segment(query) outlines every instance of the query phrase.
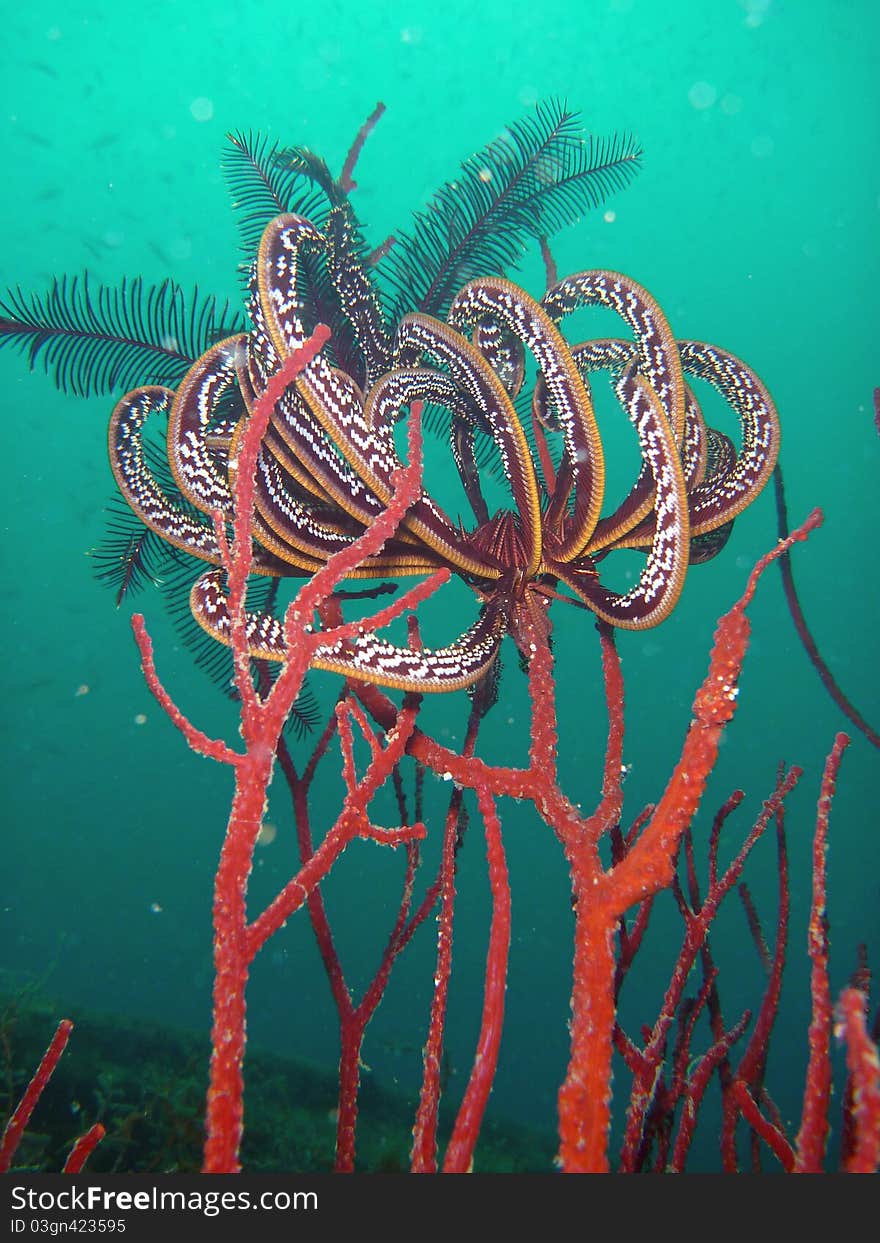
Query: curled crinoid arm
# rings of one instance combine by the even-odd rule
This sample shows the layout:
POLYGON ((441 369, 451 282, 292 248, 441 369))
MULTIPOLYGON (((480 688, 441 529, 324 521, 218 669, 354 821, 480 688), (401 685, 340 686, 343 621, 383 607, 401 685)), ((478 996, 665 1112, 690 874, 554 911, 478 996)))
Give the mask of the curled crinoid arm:
POLYGON ((535 573, 541 561, 541 517, 540 496, 528 442, 516 411, 503 384, 479 350, 456 328, 420 314, 405 316, 398 327, 397 350, 409 364, 427 359, 437 366, 447 370, 458 388, 479 411, 496 446, 519 515, 525 547, 528 551, 528 573, 535 573))
POLYGON ((689 532, 687 498, 681 461, 673 434, 658 399, 649 385, 630 365, 618 384, 620 395, 637 428, 645 459, 649 462, 655 490, 655 515, 654 538, 643 570, 635 586, 628 593, 618 594, 605 587, 596 579, 575 579, 566 573, 567 567, 559 567, 560 577, 569 584, 598 616, 609 624, 627 629, 642 629, 658 624, 674 608, 682 589, 688 564, 689 532))
MULTIPOLYGON (((452 644, 446 647, 416 651, 396 645, 370 632, 317 645, 311 657, 312 666, 359 680, 410 691, 430 693, 461 689, 476 682, 492 664, 506 630, 506 619, 497 605, 489 605, 483 609, 477 621, 452 644)), ((193 613, 200 625, 215 638, 228 645, 231 641, 229 617, 222 570, 202 575, 193 586, 190 600, 193 613)), ((288 656, 283 622, 270 613, 248 613, 246 619, 248 652, 251 657, 284 662, 288 656)), ((415 607, 426 593, 434 589, 434 583, 430 579, 402 597, 393 606, 395 616, 407 607, 415 607)))
POLYGON ((218 342, 203 354, 186 374, 176 392, 170 413, 167 437, 169 463, 180 490, 194 506, 211 516, 218 509, 229 517, 233 506, 227 457, 241 416, 245 415, 246 401, 239 389, 246 349, 246 336, 240 334, 218 342), (214 421, 225 412, 223 401, 227 395, 237 400, 238 419, 229 422, 223 418, 218 429, 214 421), (211 437, 219 429, 220 437, 211 437), (223 455, 217 453, 222 443, 223 455))
POLYGON ((125 395, 115 406, 109 425, 108 442, 110 465, 119 488, 131 508, 145 524, 173 546, 203 560, 219 562, 219 552, 213 528, 163 490, 147 463, 142 442, 143 428, 148 418, 167 415, 175 396, 168 388, 153 386, 137 389, 125 395))
POLYGON ((684 433, 685 411, 685 386, 675 338, 664 313, 650 293, 630 277, 617 272, 602 270, 592 270, 576 273, 564 278, 548 291, 541 304, 553 320, 558 321, 582 306, 597 305, 615 311, 633 331, 639 371, 648 379, 674 429, 677 441, 681 443, 684 433))
POLYGON ((776 464, 780 443, 780 426, 775 406, 763 383, 747 365, 733 355, 717 347, 701 342, 685 341, 679 343, 682 363, 686 374, 705 380, 718 390, 739 420, 741 433, 741 446, 732 463, 713 472, 706 482, 691 491, 689 499, 692 533, 698 536, 726 524, 746 508, 765 486, 776 464))

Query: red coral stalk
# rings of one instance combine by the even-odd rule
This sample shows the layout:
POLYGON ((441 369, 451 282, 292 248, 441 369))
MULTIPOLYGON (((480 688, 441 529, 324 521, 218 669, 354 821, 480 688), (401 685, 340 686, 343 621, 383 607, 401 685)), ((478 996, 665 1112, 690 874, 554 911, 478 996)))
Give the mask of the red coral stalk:
MULTIPOLYGON (((572 999, 572 1044, 568 1073, 559 1094, 560 1163, 565 1171, 579 1172, 607 1170, 607 1135, 610 1122, 611 1053, 615 1019, 613 930, 615 922, 630 907, 671 884, 680 841, 695 814, 716 759, 721 735, 735 712, 738 682, 748 644, 749 624, 745 614, 762 571, 795 541, 804 539, 822 520, 817 509, 799 529, 758 562, 740 599, 718 624, 708 673, 694 700, 693 716, 680 759, 647 827, 622 860, 607 873, 600 868, 594 842, 581 840, 569 858, 576 901, 575 957, 572 999)), ((568 824, 577 836, 577 830, 569 816, 568 824)))
POLYGON ((839 732, 826 762, 820 791, 813 848, 813 893, 808 938, 808 951, 812 966, 811 975, 812 1015, 809 1031, 809 1058, 800 1130, 797 1137, 795 1172, 814 1173, 822 1170, 828 1131, 828 1108, 831 1091, 831 1072, 829 1050, 832 1022, 832 1011, 828 973, 828 942, 826 916, 826 859, 829 816, 842 756, 851 739, 839 732))
POLYGON ((0 1146, 0 1173, 7 1172, 32 1114, 67 1045, 73 1026, 71 1020, 60 1021, 53 1037, 18 1105, 6 1125, 0 1146))
POLYGON ((880 1164, 880 1058, 877 1047, 868 1034, 865 1013, 865 995, 859 988, 849 988, 842 991, 837 1007, 836 1034, 845 1038, 847 1049, 847 1062, 852 1084, 852 1102, 851 1106, 853 1139, 852 1150, 846 1160, 845 1168, 848 1173, 876 1173, 880 1164))
POLYGON ((88 1158, 98 1144, 104 1137, 106 1133, 103 1124, 97 1123, 82 1136, 78 1138, 74 1144, 63 1168, 64 1173, 74 1174, 82 1171, 88 1158))
POLYGON ((502 1031, 511 929, 510 889, 500 824, 494 801, 488 791, 481 789, 477 792, 480 811, 484 823, 492 900, 492 916, 486 966, 482 1022, 472 1071, 446 1153, 443 1169, 448 1173, 461 1173, 471 1170, 474 1150, 496 1071, 502 1031))

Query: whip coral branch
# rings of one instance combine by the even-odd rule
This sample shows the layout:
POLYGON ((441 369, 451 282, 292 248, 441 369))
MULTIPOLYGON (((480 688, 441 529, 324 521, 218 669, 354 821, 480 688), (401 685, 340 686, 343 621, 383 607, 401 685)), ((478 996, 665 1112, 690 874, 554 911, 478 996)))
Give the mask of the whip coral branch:
MULTIPOLYGON (((796 587, 790 554, 787 550, 780 558, 779 565, 786 601, 797 632, 806 653, 828 693, 844 714, 864 735, 873 746, 880 748, 880 736, 865 719, 842 691, 821 653, 806 620, 796 587)), ((788 517, 782 472, 778 462, 773 473, 777 516, 777 523, 780 539, 786 538, 789 532, 788 517)))
POLYGON ((349 194, 358 185, 353 179, 354 170, 366 140, 386 110, 386 105, 380 101, 376 105, 374 110, 360 128, 346 157, 338 183, 340 188, 345 194, 349 194))
MULTIPOLYGON (((752 937, 768 977, 764 995, 755 1025, 735 1073, 727 1073, 722 1078, 722 1107, 721 1153, 723 1168, 729 1173, 737 1170, 735 1135, 740 1097, 737 1087, 745 1085, 750 1093, 761 1094, 770 1037, 777 1016, 785 957, 790 907, 790 895, 787 848, 784 827, 784 808, 781 798, 776 805, 777 863, 779 891, 776 939, 774 953, 771 960, 751 899, 745 900, 747 919, 752 937)), ((786 1141, 788 1156, 783 1168, 789 1168, 793 1162, 793 1155, 786 1141)), ((780 767, 777 785, 777 795, 781 792, 783 775, 780 767)), ((715 870, 717 850, 713 849, 710 867, 715 870)), ((778 1157, 782 1148, 773 1147, 778 1157)))
POLYGON ((758 579, 765 569, 797 541, 804 540, 822 521, 821 511, 815 509, 804 523, 761 559, 752 571, 743 595, 718 624, 708 672, 694 700, 693 715, 679 761, 648 825, 632 850, 614 871, 615 898, 624 910, 650 892, 655 892, 671 883, 673 862, 678 843, 698 807, 717 756, 720 737, 735 713, 739 679, 749 640, 750 626, 745 611, 754 594, 758 579))
POLYGON ((465 1172, 469 1169, 497 1065, 503 1019, 511 929, 510 889, 500 823, 493 800, 488 792, 482 789, 477 792, 479 806, 485 829, 492 902, 492 917, 485 975, 483 1016, 474 1064, 444 1160, 444 1172, 465 1172))
MULTIPOLYGON (((321 324, 307 343, 284 360, 255 404, 239 446, 235 475, 233 533, 229 541, 220 514, 215 515, 215 527, 227 580, 227 604, 236 683, 241 703, 241 731, 246 750, 238 754, 195 729, 173 703, 155 673, 151 644, 141 617, 133 621, 147 683, 166 712, 196 750, 234 766, 236 785, 216 875, 213 912, 215 973, 211 1063, 206 1116, 205 1172, 236 1172, 243 1124, 243 1061, 245 1045, 245 990, 251 961, 262 945, 307 898, 351 840, 360 834, 392 846, 421 832, 415 825, 398 833, 374 829, 367 816, 367 806, 403 754, 412 733, 415 710, 404 708, 386 732, 384 749, 376 743, 366 772, 358 779, 350 766, 347 794, 340 814, 321 844, 266 910, 249 924, 246 901, 249 875, 281 733, 317 646, 354 633, 347 625, 321 631, 312 624, 316 612, 345 576, 380 549, 397 528, 421 489, 421 403, 412 403, 409 428, 410 465, 393 473, 393 493, 385 509, 361 536, 332 558, 302 587, 284 614, 287 659, 273 687, 261 698, 252 680, 245 608, 246 583, 252 566, 251 531, 257 458, 273 409, 290 385, 327 341, 330 332, 321 324)), ((375 615, 356 624, 359 633, 385 625, 429 596, 447 577, 438 573, 375 615)), ((339 725, 348 710, 340 707, 339 725)))
POLYGON ((97 1123, 75 1142, 63 1168, 63 1173, 73 1174, 81 1172, 88 1158, 106 1134, 103 1124, 97 1123))
MULTIPOLYGON (((635 1073, 621 1157, 621 1169, 635 1171, 648 1111, 654 1100, 668 1036, 680 1004, 689 974, 705 941, 720 904, 739 879, 749 854, 766 829, 769 822, 802 775, 799 769, 793 769, 779 785, 773 795, 765 804, 759 817, 736 856, 722 876, 712 881, 705 899, 697 910, 691 910, 681 897, 680 903, 685 925, 685 936, 660 1011, 635 1073)), ((718 1061, 725 1057, 733 1042, 722 1037, 715 1043, 720 1049, 718 1061)), ((685 1086, 681 1084, 673 1089, 666 1103, 668 1111, 685 1086)), ((684 1150, 679 1150, 679 1158, 683 1158, 684 1150)), ((714 981, 710 981, 707 988, 707 994, 714 981)))
POLYGON ((67 1045, 74 1025, 70 1020, 61 1020, 49 1045, 21 1100, 7 1123, 0 1145, 0 1173, 6 1172, 10 1168, 11 1162, 32 1114, 67 1045))
POLYGON ((826 916, 826 859, 829 816, 842 756, 851 741, 845 734, 839 733, 826 762, 821 786, 813 847, 813 894, 808 937, 808 950, 812 968, 811 973, 812 1014, 809 1032, 809 1058, 801 1124, 797 1139, 796 1173, 821 1172, 828 1131, 828 1108, 831 1090, 831 1075, 829 1050, 832 1022, 832 1011, 828 973, 828 942, 826 916))
MULTIPOLYGON (((308 895, 308 910, 339 1018, 341 1043, 337 1127, 336 1172, 350 1172, 354 1167, 356 1118, 362 1044, 366 1028, 382 997, 394 961, 433 907, 434 899, 430 891, 416 912, 410 915, 414 877, 419 860, 417 841, 424 833, 424 825, 417 823, 399 831, 408 835, 405 845, 407 860, 401 900, 396 919, 376 974, 357 1005, 353 1002, 333 940, 320 889, 314 887, 308 895)), ((309 813, 308 796, 318 763, 326 753, 330 740, 336 732, 341 717, 335 710, 300 777, 283 739, 279 742, 278 757, 291 793, 301 859, 306 866, 314 854, 309 813)), ((404 825, 407 821, 406 809, 401 805, 401 818, 404 825)), ((375 841, 377 831, 373 826, 372 833, 375 841)))
MULTIPOLYGON (((69 1040, 74 1024, 66 1019, 60 1021, 53 1037, 22 1097, 6 1125, 0 1144, 0 1173, 8 1172, 33 1112, 56 1068, 69 1040)), ((105 1128, 99 1122, 75 1142, 63 1169, 63 1173, 77 1173, 81 1171, 89 1155, 105 1135, 105 1128)))
POLYGON ((855 1139, 852 1151, 847 1158, 845 1168, 849 1173, 875 1173, 880 1163, 880 1058, 877 1047, 868 1035, 865 1017, 865 996, 860 989, 850 987, 842 992, 837 1006, 836 1035, 844 1037, 847 1047, 847 1061, 852 1083, 852 1105, 855 1139))

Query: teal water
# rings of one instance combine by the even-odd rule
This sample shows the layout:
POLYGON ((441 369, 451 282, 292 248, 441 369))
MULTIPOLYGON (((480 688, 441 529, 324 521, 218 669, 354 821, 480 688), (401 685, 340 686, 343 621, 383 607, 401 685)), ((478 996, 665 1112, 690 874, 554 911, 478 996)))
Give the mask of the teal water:
MULTIPOLYGON (((714 341, 749 361, 768 385, 780 410, 788 504, 793 522, 821 504, 827 522, 796 554, 795 571, 807 616, 839 683, 878 727, 876 520, 880 449, 870 398, 880 376, 876 345, 878 269, 878 12, 873 2, 561 0, 548 10, 527 3, 356 5, 215 4, 207 15, 177 3, 116 4, 103 12, 76 4, 37 3, 5 13, 0 120, 8 176, 0 202, 0 284, 42 293, 55 275, 83 271, 106 283, 141 274, 239 300, 237 231, 219 166, 226 131, 243 128, 318 150, 337 171, 356 130, 380 98, 388 108, 358 163, 355 207, 377 245, 467 157, 543 98, 565 99, 596 133, 633 132, 646 152, 635 182, 553 243, 560 274, 595 266, 626 271, 658 297, 678 337, 714 341)), ((47 976, 46 990, 64 1002, 205 1029, 210 1015, 210 886, 228 806, 229 776, 191 754, 145 690, 127 621, 133 606, 147 614, 163 679, 196 724, 234 738, 233 711, 196 669, 151 591, 117 611, 85 555, 100 541, 111 484, 105 430, 113 400, 64 397, 10 349, 1 351, 4 449, 3 833, 0 969, 47 976)), ((796 1119, 806 1054, 810 841, 822 761, 843 721, 803 654, 772 571, 750 611, 755 631, 736 716, 706 798, 709 813, 738 784, 747 800, 730 833, 730 854, 772 789, 779 759, 804 766, 805 776, 787 805, 793 898, 785 998, 768 1079, 786 1119, 796 1119)), ((566 874, 556 841, 519 806, 503 807, 515 922, 506 1031, 492 1109, 521 1121, 551 1126, 567 1047, 571 915, 566 874)), ((776 539, 771 489, 740 518, 724 554, 691 572, 675 614, 657 630, 621 638, 627 684, 627 818, 659 795, 679 749, 716 620, 740 592, 750 566, 776 539)), ((861 941, 880 954, 877 752, 857 733, 844 762, 832 820, 829 871, 833 988, 845 984, 861 941)), ((308 926, 299 918, 264 950, 254 972, 249 1028, 252 1041, 332 1066, 338 1055, 331 1002, 308 926)), ((605 725, 593 628, 581 613, 557 609, 562 785, 587 808, 598 798, 605 725)), ((387 933, 402 860, 360 843, 349 851, 327 889, 331 917, 353 986, 369 977, 387 933)), ((364 1048, 370 1072, 387 1087, 417 1085, 432 970, 431 921, 398 965, 364 1048)), ((475 823, 459 862, 454 989, 448 1030, 453 1092, 462 1088, 478 1024, 487 914, 484 852, 475 823)), ((756 1003, 762 983, 740 909, 732 903, 717 937, 727 1018, 756 1003)), ((523 682, 509 657, 501 705, 487 721, 485 748, 494 757, 522 754, 523 682)), ((658 934, 622 1011, 631 1030, 653 1019, 671 959, 658 934)), ((259 855, 252 893, 259 904, 289 875, 295 847, 281 797, 270 808, 280 833, 259 855)), ((769 838, 756 850, 748 877, 770 933, 775 919, 775 859, 769 838)), ((465 703, 430 704, 432 726, 460 740, 465 703)), ((434 613, 437 643, 450 615, 462 630, 473 614, 463 591, 434 613)), ((515 279, 539 292, 541 263, 532 255, 515 279)), ((336 680, 318 674, 317 694, 332 701, 336 680)))

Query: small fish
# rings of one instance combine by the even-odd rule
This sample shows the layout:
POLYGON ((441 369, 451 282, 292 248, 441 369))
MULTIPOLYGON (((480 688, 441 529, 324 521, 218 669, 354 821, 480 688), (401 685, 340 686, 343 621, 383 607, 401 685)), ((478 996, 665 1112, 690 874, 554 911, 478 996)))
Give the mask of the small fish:
POLYGON ((82 238, 82 245, 95 257, 100 259, 105 257, 105 247, 100 243, 88 238, 82 238))
POLYGON ((92 151, 101 151, 113 145, 119 141, 121 137, 121 133, 117 132, 107 132, 92 141, 89 146, 92 151))
POLYGON ((151 240, 147 242, 148 247, 156 256, 167 270, 172 270, 174 266, 172 262, 157 242, 151 240))
POLYGON ((58 79, 59 75, 56 69, 47 63, 40 61, 28 61, 24 67, 33 69, 45 75, 54 79, 58 79))
POLYGON ((19 137, 34 145, 47 149, 52 149, 53 143, 43 135, 35 131, 19 128, 15 131, 19 137))

